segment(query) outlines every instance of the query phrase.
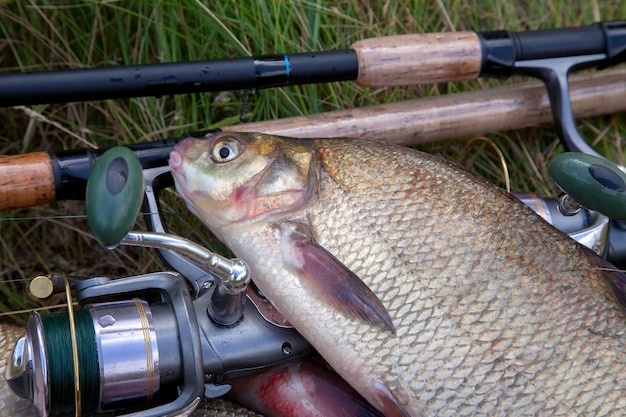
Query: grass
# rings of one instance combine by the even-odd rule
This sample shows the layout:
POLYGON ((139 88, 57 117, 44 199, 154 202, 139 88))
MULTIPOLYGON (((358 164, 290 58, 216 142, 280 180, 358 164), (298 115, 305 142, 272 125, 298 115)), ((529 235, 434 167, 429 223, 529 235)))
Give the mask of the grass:
MULTIPOLYGON (((506 29, 515 31, 590 24, 594 21, 626 18, 626 2, 585 2, 528 0, 505 2, 497 0, 401 1, 259 1, 254 4, 242 1, 158 0, 154 1, 4 1, 0 3, 0 72, 53 70, 58 69, 189 60, 345 48, 361 38, 409 33, 473 30, 482 31, 506 29)), ((0 109, 0 154, 110 146, 177 136, 185 132, 233 123, 244 100, 231 92, 168 97, 32 106, 28 112, 19 108, 0 109)), ((0 281, 0 310, 21 309, 33 305, 25 296, 22 280, 38 272, 64 271, 73 275, 101 275, 122 276, 163 269, 153 251, 126 249, 110 252, 102 250, 89 235, 85 218, 63 218, 84 214, 82 202, 61 202, 46 206, 0 213, 0 281)), ((259 91, 252 100, 247 120, 260 121, 489 87, 501 82, 492 79, 401 88, 363 88, 350 83, 299 86, 259 91)), ((536 191, 545 196, 556 193, 546 174, 546 162, 561 149, 552 126, 509 132, 499 132, 485 136, 501 149, 509 167, 513 189, 536 191)), ((499 159, 490 147, 478 142, 468 153, 465 140, 455 140, 424 146, 426 150, 451 158, 502 186, 503 182, 499 159)), ((579 122, 584 135, 597 141, 597 149, 623 164, 622 146, 626 128, 618 116, 606 116, 579 122)), ((215 240, 201 230, 175 197, 168 195, 163 207, 176 232, 211 246, 215 240)))

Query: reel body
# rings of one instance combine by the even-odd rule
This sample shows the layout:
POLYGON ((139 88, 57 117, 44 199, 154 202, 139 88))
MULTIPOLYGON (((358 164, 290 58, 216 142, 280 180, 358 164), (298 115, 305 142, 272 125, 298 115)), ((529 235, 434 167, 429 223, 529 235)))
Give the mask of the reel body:
MULTIPOLYGON (((293 328, 272 324, 263 317, 253 302, 247 302, 243 316, 236 325, 223 326, 213 321, 207 313, 211 299, 210 289, 193 300, 183 278, 177 273, 161 272, 114 280, 100 277, 81 281, 77 293, 81 308, 75 310, 80 376, 78 383, 81 401, 80 408, 84 415, 103 416, 161 416, 177 414, 189 407, 197 398, 222 396, 230 389, 227 381, 255 373, 265 368, 310 353, 311 347, 293 328)), ((8 377, 10 388, 19 395, 30 400, 42 416, 74 415, 75 396, 71 394, 76 383, 72 376, 72 360, 68 316, 68 312, 45 316, 32 313, 24 336, 16 344, 8 377)))

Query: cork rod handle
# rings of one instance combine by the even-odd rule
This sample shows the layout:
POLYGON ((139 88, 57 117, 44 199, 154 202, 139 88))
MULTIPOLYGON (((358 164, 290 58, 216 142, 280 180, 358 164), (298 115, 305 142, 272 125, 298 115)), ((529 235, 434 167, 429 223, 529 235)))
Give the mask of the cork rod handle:
POLYGON ((374 38, 355 42, 351 47, 356 53, 358 61, 358 76, 356 83, 363 86, 391 86, 438 83, 453 80, 461 80, 477 78, 481 72, 482 58, 481 44, 476 32, 455 32, 447 33, 416 34, 374 38))
POLYGON ((55 201, 55 188, 54 177, 50 157, 45 151, 27 154, 7 156, 0 155, 0 210, 8 208, 19 208, 45 204, 55 201))

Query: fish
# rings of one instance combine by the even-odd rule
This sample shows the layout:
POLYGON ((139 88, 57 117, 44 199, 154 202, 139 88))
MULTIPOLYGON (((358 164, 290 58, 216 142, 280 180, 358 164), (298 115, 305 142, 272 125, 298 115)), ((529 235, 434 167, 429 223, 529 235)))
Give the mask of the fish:
POLYGON ((169 162, 177 190, 189 209, 248 266, 256 286, 315 348, 331 367, 385 416, 625 415, 626 411, 626 325, 624 313, 625 275, 541 219, 513 196, 488 181, 434 155, 387 143, 351 138, 298 139, 258 133, 225 132, 180 142, 171 153, 169 162))

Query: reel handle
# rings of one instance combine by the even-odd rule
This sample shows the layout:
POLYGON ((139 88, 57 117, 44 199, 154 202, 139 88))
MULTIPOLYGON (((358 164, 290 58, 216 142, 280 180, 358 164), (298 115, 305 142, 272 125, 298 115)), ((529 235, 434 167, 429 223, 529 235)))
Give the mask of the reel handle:
POLYGON ((143 198, 144 191, 143 170, 140 161, 129 148, 118 146, 107 150, 97 161, 87 183, 86 200, 86 208, 89 227, 96 238, 106 247, 116 247, 131 229, 139 212, 143 198))
POLYGON ((626 174, 615 164, 601 157, 577 152, 567 152, 558 155, 552 160, 549 166, 549 173, 558 186, 573 199, 581 205, 617 220, 626 220, 626 174))

